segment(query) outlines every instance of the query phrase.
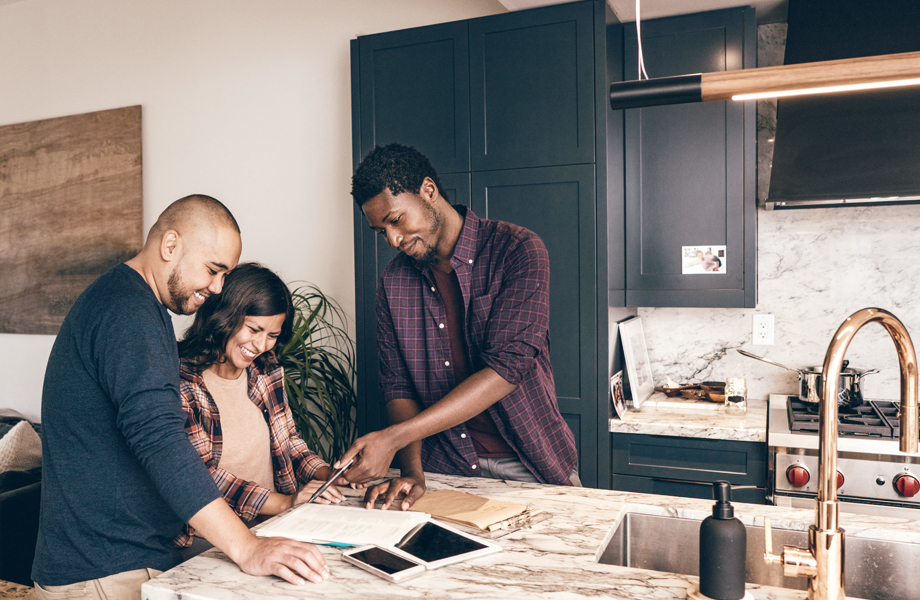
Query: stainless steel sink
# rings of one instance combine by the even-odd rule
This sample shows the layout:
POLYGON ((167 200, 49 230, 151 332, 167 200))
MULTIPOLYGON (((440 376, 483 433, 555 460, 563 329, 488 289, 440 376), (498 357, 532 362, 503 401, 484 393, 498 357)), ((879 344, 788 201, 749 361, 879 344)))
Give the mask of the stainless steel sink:
MULTIPOLYGON (((630 511, 625 514, 598 560, 599 563, 698 576, 699 556, 699 529, 702 519, 682 518, 651 515, 630 511)), ((852 536, 846 536, 845 541, 845 587, 847 596, 875 600, 899 600, 915 597, 920 586, 920 544, 852 536)), ((751 583, 793 589, 806 589, 808 580, 804 578, 788 578, 783 576, 781 566, 767 566, 763 559, 765 543, 763 527, 746 524, 747 537, 746 582, 751 583)), ((807 530, 778 529, 774 526, 772 530, 774 551, 785 545, 807 547, 807 530)))

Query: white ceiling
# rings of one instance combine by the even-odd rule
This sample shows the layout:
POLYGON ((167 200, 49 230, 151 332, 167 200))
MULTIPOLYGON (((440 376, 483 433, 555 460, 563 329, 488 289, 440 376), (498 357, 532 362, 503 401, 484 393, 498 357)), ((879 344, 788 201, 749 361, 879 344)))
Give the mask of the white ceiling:
MULTIPOLYGON (((753 6, 756 10, 758 24, 786 21, 788 0, 641 0, 640 8, 642 20, 741 6, 753 6)), ((606 0, 619 22, 623 23, 636 21, 636 0, 606 0)), ((569 2, 575 0, 498 0, 509 10, 519 10, 569 2)))

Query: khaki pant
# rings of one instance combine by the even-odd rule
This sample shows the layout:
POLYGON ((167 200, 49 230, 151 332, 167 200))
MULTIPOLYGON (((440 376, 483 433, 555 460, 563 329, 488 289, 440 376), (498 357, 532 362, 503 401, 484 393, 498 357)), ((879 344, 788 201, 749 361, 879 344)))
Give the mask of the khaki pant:
MULTIPOLYGON (((539 483, 537 479, 526 467, 518 457, 498 458, 480 457, 479 459, 481 476, 490 478, 526 482, 530 482, 539 483)), ((570 481, 574 487, 583 487, 578 474, 578 466, 577 463, 570 474, 570 481)))
POLYGON ((153 569, 138 569, 123 572, 97 579, 84 581, 62 586, 42 586, 35 582, 35 592, 39 600, 141 600, 141 587, 143 583, 163 572, 153 569))

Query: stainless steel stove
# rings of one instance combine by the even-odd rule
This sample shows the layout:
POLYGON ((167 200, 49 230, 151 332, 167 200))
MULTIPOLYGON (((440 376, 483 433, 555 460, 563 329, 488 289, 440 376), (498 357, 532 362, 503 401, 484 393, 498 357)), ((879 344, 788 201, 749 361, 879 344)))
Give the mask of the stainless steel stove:
MULTIPOLYGON (((901 518, 920 519, 920 453, 906 454, 898 450, 898 404, 887 401, 871 401, 853 411, 841 411, 838 421, 838 497, 844 511, 901 518)), ((813 509, 817 491, 818 455, 818 412, 794 396, 771 395, 769 399, 767 441, 769 446, 773 504, 813 509)))

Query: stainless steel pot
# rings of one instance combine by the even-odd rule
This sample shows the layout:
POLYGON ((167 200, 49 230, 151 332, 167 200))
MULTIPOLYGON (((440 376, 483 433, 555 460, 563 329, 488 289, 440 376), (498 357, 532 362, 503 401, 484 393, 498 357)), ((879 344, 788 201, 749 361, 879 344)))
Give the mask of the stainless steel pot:
MULTIPOLYGON (((819 403, 822 380, 822 366, 810 367, 803 369, 793 369, 766 358, 755 355, 739 349, 738 353, 796 373, 799 379, 799 392, 798 396, 801 401, 815 404, 819 403)), ((860 387, 861 378, 869 374, 878 373, 878 369, 864 370, 846 368, 847 361, 844 361, 844 367, 838 381, 838 405, 852 408, 862 405, 864 401, 860 387)))

